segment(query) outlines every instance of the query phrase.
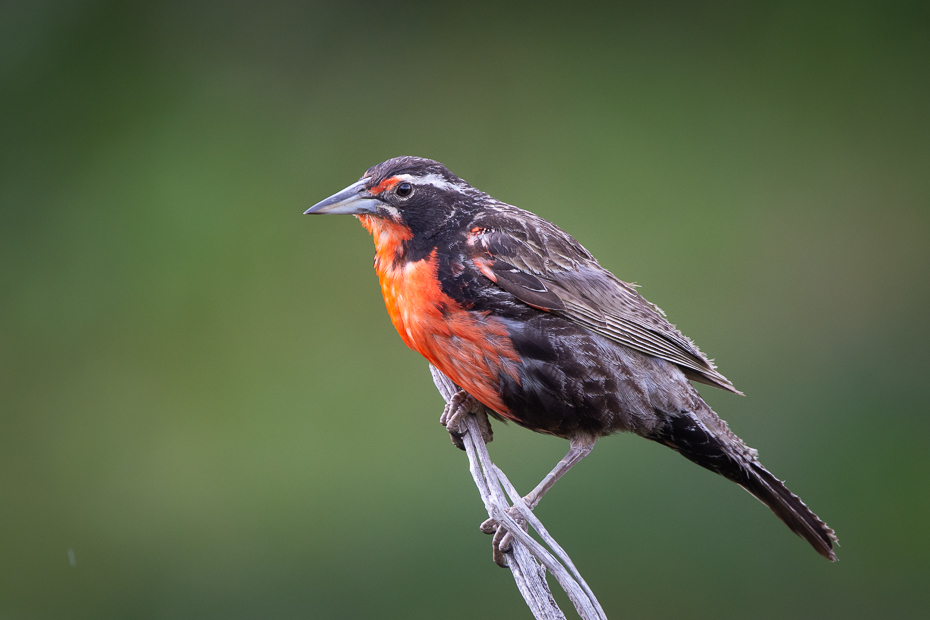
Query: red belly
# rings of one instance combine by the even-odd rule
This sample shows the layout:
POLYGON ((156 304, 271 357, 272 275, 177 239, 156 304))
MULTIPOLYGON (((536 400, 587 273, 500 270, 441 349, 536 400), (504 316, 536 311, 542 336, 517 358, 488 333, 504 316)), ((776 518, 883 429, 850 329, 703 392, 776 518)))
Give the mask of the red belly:
POLYGON ((360 220, 373 235, 377 251, 375 263, 387 309, 393 324, 406 344, 421 355, 476 399, 501 415, 509 417, 500 395, 500 379, 503 372, 518 382, 518 358, 504 324, 487 313, 471 311, 460 306, 443 292, 437 277, 436 250, 424 259, 416 262, 407 262, 398 258, 398 249, 411 233, 401 225, 379 218, 360 216, 360 220))

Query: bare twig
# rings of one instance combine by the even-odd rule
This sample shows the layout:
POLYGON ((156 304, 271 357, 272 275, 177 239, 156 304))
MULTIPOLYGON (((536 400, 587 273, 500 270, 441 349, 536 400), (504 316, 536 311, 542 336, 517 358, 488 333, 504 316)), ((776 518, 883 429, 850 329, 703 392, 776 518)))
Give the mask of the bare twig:
MULTIPOLYGON (((553 575, 569 597, 582 620, 607 620, 602 608, 566 553, 527 506, 503 473, 491 460, 483 437, 480 416, 486 425, 487 411, 479 404, 476 411, 461 417, 458 428, 450 429, 463 434, 462 440, 469 460, 469 468, 487 512, 500 526, 506 528, 513 538, 511 549, 507 554, 507 565, 511 570, 518 588, 536 619, 564 620, 565 616, 556 603, 545 579, 547 569, 553 575), (511 508, 507 496, 514 502, 513 508, 539 536, 548 549, 522 529, 507 510, 511 508)), ((429 366, 434 382, 448 404, 459 391, 459 387, 434 367, 429 366)))

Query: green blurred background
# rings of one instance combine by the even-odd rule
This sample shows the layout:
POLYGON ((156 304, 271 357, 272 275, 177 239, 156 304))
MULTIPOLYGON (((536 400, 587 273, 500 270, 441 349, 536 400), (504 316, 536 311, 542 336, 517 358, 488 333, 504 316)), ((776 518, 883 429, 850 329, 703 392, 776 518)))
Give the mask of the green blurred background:
MULTIPOLYGON (((607 439, 541 503, 538 513, 575 560, 612 618, 918 618, 930 603, 930 404, 927 321, 930 298, 930 14, 925 3, 655 3, 607 8, 364 3, 4 2, 0 17, 0 618, 528 618, 510 575, 490 563, 490 540, 477 531, 484 514, 464 461, 437 422, 442 406, 422 358, 405 348, 387 318, 371 264, 372 242, 353 218, 303 218, 305 208, 357 179, 368 166, 402 153, 433 157, 493 196, 553 219, 661 308, 713 358, 747 398, 702 388, 710 403, 840 535, 839 563, 825 562, 749 495, 659 446, 628 435, 607 439)), ((567 443, 498 424, 491 454, 525 492, 563 455, 567 443)))

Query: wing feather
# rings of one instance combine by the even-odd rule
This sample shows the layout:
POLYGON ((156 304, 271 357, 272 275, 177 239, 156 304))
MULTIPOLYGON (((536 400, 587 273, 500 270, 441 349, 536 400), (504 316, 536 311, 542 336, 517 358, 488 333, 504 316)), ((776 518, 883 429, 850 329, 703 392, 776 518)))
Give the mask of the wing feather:
POLYGON ((475 251, 474 258, 482 263, 482 271, 503 289, 528 305, 563 317, 630 348, 678 365, 692 379, 740 394, 695 344, 666 320, 661 310, 643 298, 632 285, 620 280, 604 268, 572 237, 551 223, 528 212, 502 204, 493 214, 475 222, 468 243, 475 251))

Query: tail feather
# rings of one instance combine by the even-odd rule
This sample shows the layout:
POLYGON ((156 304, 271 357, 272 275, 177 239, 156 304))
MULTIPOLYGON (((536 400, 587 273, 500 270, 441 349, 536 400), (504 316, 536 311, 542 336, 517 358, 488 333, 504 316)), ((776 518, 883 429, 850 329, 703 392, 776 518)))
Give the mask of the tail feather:
POLYGON ((722 425, 717 434, 713 432, 693 414, 687 413, 668 418, 665 425, 647 438, 671 447, 690 460, 737 483, 771 509, 794 533, 808 541, 818 553, 832 561, 837 560, 832 545, 838 541, 834 532, 779 480, 758 462, 755 451, 747 447, 711 412, 714 417, 713 421, 722 425))
POLYGON ((759 463, 755 462, 750 464, 751 474, 747 482, 740 485, 772 510, 794 533, 808 541, 819 554, 832 561, 837 560, 832 544, 839 542, 833 530, 813 512, 806 505, 800 498, 792 493, 786 486, 759 463))

